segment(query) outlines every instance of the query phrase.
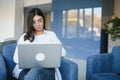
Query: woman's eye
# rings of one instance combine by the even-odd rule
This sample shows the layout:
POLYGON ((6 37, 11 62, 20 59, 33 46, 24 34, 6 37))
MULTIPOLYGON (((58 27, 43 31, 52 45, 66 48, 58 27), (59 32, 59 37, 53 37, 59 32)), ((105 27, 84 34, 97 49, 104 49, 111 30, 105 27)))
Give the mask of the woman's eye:
POLYGON ((42 20, 38 20, 38 22, 42 22, 42 20))

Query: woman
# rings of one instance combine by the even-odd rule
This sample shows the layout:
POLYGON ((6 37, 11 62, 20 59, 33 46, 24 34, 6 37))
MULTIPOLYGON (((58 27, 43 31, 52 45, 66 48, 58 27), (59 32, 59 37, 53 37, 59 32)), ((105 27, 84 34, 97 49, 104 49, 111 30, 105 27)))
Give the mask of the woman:
MULTIPOLYGON (((27 32, 23 34, 20 38, 18 42, 18 44, 28 44, 28 43, 30 44, 48 42, 60 42, 55 33, 51 31, 46 30, 45 25, 45 19, 43 14, 41 10, 37 8, 33 8, 30 12, 28 17, 27 24, 27 32)), ((13 58, 15 63, 16 63, 16 65, 13 71, 13 75, 16 79, 21 80, 61 80, 61 76, 59 71, 57 67, 56 69, 50 68, 48 69, 44 68, 40 68, 24 69, 19 69, 18 60, 18 47, 16 47, 15 53, 13 58)), ((62 49, 62 56, 65 56, 66 52, 63 47, 62 49)))

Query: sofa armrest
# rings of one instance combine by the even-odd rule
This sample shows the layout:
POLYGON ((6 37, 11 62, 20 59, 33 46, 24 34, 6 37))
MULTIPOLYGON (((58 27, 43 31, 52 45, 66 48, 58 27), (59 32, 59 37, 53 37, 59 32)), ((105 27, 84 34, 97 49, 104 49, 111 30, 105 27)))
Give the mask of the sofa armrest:
POLYGON ((75 63, 69 60, 64 58, 63 56, 62 58, 61 65, 59 69, 60 69, 61 77, 62 75, 62 80, 78 80, 78 65, 75 63))
POLYGON ((111 53, 106 53, 104 54, 94 55, 87 58, 87 64, 86 77, 87 80, 90 80, 91 76, 95 73, 99 73, 110 72, 112 67, 112 59, 113 57, 111 53))
POLYGON ((7 72, 4 60, 1 54, 0 55, 0 80, 7 80, 7 72))

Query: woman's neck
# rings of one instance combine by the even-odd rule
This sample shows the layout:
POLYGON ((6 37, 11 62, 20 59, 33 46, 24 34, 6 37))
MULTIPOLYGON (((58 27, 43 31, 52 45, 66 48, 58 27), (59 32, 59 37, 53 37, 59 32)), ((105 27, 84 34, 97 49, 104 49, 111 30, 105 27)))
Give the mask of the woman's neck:
POLYGON ((36 31, 36 35, 42 35, 44 32, 44 30, 40 31, 36 31))

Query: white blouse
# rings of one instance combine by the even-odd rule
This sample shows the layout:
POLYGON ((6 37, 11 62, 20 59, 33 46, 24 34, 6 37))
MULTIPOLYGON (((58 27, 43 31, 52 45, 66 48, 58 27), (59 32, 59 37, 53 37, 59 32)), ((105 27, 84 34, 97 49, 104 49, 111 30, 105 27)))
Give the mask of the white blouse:
MULTIPOLYGON (((54 32, 46 30, 44 30, 44 34, 40 35, 36 35, 34 41, 32 43, 28 40, 24 41, 24 36, 26 33, 23 34, 20 38, 18 42, 18 44, 30 44, 43 43, 61 43, 60 40, 59 40, 54 32)), ((22 70, 22 69, 19 68, 18 61, 18 48, 16 45, 15 53, 13 57, 13 59, 16 64, 16 65, 13 71, 13 78, 14 76, 17 80, 19 76, 19 75, 22 70)), ((58 80, 62 80, 60 72, 58 68, 55 68, 55 79, 58 80)), ((66 54, 66 52, 64 48, 62 48, 62 56, 65 56, 66 54)))

